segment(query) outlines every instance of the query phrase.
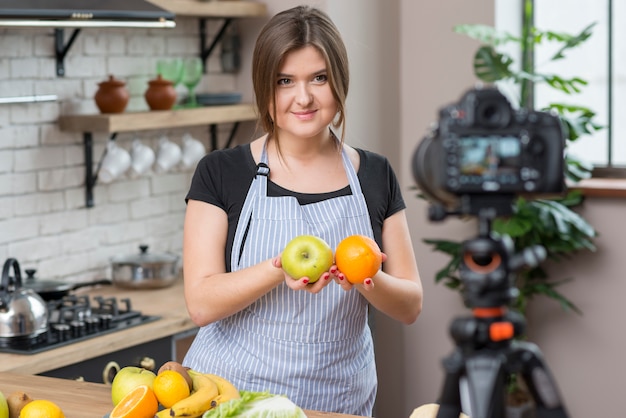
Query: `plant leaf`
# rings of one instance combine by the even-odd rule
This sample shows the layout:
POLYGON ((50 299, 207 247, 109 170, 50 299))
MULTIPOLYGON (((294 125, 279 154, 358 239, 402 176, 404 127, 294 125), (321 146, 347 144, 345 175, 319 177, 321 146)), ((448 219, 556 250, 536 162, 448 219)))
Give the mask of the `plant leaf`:
POLYGON ((474 71, 476 76, 483 81, 491 83, 497 81, 511 78, 513 74, 509 67, 513 64, 513 59, 509 56, 502 53, 498 53, 492 46, 486 45, 482 45, 477 51, 474 57, 474 71))
POLYGON ((515 42, 519 43, 520 39, 511 35, 510 33, 496 30, 494 27, 480 24, 465 24, 461 25, 458 25, 453 28, 453 31, 459 34, 465 35, 482 43, 494 46, 505 44, 511 42, 515 42))
POLYGON ((460 253, 462 243, 446 240, 428 239, 424 239, 423 242, 434 246, 434 251, 438 251, 443 252, 450 255, 456 255, 460 253))
POLYGON ((562 279, 564 280, 549 282, 531 282, 526 284, 526 298, 531 299, 537 294, 541 294, 559 302, 559 303, 564 310, 570 310, 575 312, 580 315, 582 315, 582 311, 571 301, 558 291, 555 288, 572 280, 570 279, 562 279))
POLYGON ((552 32, 545 32, 547 40, 554 40, 566 43, 551 57, 550 61, 558 60, 564 58, 565 52, 570 49, 574 48, 588 40, 592 34, 592 30, 597 22, 594 22, 586 27, 578 34, 573 36, 567 34, 552 32))

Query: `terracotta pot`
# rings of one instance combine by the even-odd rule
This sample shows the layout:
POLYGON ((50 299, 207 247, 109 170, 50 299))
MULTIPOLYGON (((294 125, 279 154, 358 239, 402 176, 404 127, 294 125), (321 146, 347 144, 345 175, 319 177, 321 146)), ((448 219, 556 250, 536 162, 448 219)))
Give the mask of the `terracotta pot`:
POLYGON ((125 87, 125 82, 115 79, 113 75, 110 75, 108 80, 100 83, 98 83, 99 87, 94 98, 97 106, 101 113, 122 113, 125 109, 129 100, 129 94, 125 87))
POLYGON ((160 74, 159 74, 156 79, 149 81, 149 87, 144 95, 146 101, 151 110, 168 110, 172 108, 175 103, 177 98, 177 94, 172 82, 162 78, 160 74))

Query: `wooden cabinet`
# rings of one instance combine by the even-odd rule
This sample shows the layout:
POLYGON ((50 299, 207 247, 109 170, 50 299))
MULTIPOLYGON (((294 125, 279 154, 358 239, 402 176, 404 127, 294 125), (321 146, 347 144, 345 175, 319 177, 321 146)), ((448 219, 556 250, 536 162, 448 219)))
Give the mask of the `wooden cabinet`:
POLYGON ((225 18, 258 17, 265 16, 267 12, 266 5, 260 2, 254 1, 245 1, 241 0, 233 1, 224 0, 220 1, 180 0, 148 0, 152 3, 179 16, 225 18))

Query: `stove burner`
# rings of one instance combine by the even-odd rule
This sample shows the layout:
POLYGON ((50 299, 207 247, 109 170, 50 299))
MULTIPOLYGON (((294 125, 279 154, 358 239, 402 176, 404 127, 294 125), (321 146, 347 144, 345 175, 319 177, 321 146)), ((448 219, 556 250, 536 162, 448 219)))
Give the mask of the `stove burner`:
POLYGON ((95 296, 92 301, 87 295, 66 295, 61 299, 48 301, 48 330, 35 336, 21 337, 0 337, 0 353, 33 354, 103 335, 157 320, 160 317, 143 315, 140 311, 133 310, 130 299, 118 299, 114 297, 107 297, 95 296))

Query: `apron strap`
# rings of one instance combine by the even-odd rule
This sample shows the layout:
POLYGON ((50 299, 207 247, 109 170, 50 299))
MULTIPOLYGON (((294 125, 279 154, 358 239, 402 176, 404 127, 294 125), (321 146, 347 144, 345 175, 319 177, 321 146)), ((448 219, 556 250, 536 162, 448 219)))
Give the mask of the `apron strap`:
POLYGON ((270 170, 268 165, 266 163, 262 162, 260 162, 257 166, 255 177, 255 178, 260 175, 263 176, 268 177, 269 175, 270 170))
MULTIPOLYGON (((357 173, 344 148, 342 146, 342 158, 344 167, 348 178, 349 184, 354 195, 361 195, 362 192, 357 173)), ((259 163, 256 170, 255 180, 259 175, 266 176, 265 182, 269 176, 270 169, 268 165, 267 146, 267 138, 263 145, 259 163)), ((262 188, 266 191, 266 186, 262 188)))

